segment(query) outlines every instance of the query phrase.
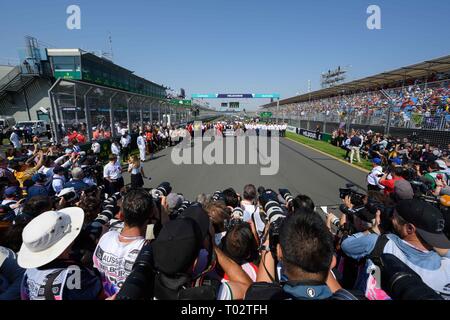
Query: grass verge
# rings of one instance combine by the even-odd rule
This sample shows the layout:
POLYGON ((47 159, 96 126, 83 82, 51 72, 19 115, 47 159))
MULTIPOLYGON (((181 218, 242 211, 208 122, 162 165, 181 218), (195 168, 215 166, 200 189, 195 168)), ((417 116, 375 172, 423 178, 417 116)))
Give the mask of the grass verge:
MULTIPOLYGON (((323 141, 319 141, 299 135, 295 133, 290 132, 286 132, 286 137, 293 140, 323 152, 339 159, 344 160, 346 151, 327 142, 323 141)), ((371 162, 365 159, 361 159, 361 163, 356 162, 352 163, 357 166, 366 170, 371 170, 372 168, 371 162)))

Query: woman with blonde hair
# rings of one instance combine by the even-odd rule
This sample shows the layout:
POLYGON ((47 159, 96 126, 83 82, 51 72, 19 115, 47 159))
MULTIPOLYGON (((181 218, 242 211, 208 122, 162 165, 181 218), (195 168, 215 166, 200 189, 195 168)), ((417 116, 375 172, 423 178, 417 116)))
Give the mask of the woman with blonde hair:
POLYGON ((131 187, 134 188, 139 188, 143 187, 144 183, 143 178, 147 179, 144 172, 143 167, 139 158, 137 155, 132 155, 131 157, 130 155, 128 162, 129 166, 128 168, 128 172, 131 173, 131 187))

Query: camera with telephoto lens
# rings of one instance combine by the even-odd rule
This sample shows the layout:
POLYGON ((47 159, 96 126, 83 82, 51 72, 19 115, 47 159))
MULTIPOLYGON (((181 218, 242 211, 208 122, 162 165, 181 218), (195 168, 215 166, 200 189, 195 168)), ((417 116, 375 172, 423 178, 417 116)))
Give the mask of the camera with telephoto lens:
POLYGON ((172 188, 169 182, 163 182, 156 188, 151 190, 150 193, 154 200, 160 202, 161 198, 163 197, 167 197, 167 195, 171 193, 172 189, 172 188))
POLYGON ((285 202, 287 207, 293 206, 292 205, 292 201, 293 203, 294 198, 288 189, 279 189, 279 194, 281 195, 285 202))
POLYGON ((348 195, 350 198, 350 200, 352 204, 356 206, 360 206, 364 204, 363 200, 367 196, 361 193, 360 193, 355 190, 355 186, 351 184, 347 184, 345 188, 340 188, 339 191, 339 195, 340 199, 345 199, 348 195))
POLYGON ((258 187, 258 192, 261 192, 259 196, 259 202, 263 207, 269 222, 269 244, 270 250, 274 258, 276 257, 276 247, 279 242, 280 229, 283 221, 286 216, 286 213, 281 207, 277 200, 278 196, 274 191, 270 189, 266 190, 262 187, 258 187))
POLYGON ((187 200, 184 200, 181 204, 178 209, 175 210, 169 214, 169 219, 172 220, 176 219, 179 216, 189 207, 194 204, 187 200))
POLYGON ((225 202, 225 197, 222 191, 215 191, 211 198, 213 202, 221 201, 225 202))
POLYGON ((132 271, 126 279, 116 297, 116 300, 143 300, 141 299, 149 300, 153 299, 154 294, 153 292, 156 273, 154 269, 153 254, 150 241, 147 241, 142 248, 133 265, 132 271))
POLYGON ((119 205, 118 207, 117 202, 122 198, 122 194, 119 192, 117 192, 103 202, 103 209, 102 211, 94 221, 98 222, 104 225, 108 223, 120 210, 119 205))
POLYGON ((373 262, 380 267, 381 288, 394 300, 443 300, 443 298, 434 290, 425 284, 422 279, 417 273, 395 256, 391 254, 382 254, 378 260, 373 262))
POLYGON ((85 232, 89 235, 91 239, 100 239, 103 232, 103 226, 111 222, 111 221, 120 210, 119 205, 118 207, 117 203, 122 197, 122 195, 119 191, 107 199, 103 201, 103 208, 102 213, 98 214, 97 218, 90 223, 86 228, 85 232))
POLYGON ((236 225, 244 223, 243 217, 244 215, 244 211, 242 208, 238 207, 234 208, 230 215, 231 217, 229 220, 225 221, 225 228, 226 230, 230 230, 236 225))

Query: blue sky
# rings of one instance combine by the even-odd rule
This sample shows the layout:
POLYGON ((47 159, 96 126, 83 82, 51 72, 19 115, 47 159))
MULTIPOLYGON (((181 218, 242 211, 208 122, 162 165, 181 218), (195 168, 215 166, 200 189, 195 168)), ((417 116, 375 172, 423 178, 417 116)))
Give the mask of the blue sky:
MULTIPOLYGON (((77 1, 73 0, 10 1, 0 0, 0 59, 16 58, 18 49, 24 46, 23 36, 28 34, 57 47, 79 47, 91 51, 108 49, 108 32, 112 33, 115 62, 153 81, 178 89, 182 86, 189 93, 279 93, 285 98, 307 90, 310 79, 314 90, 319 88, 320 73, 336 66, 351 66, 350 80, 444 55, 450 54, 450 26, 449 22, 450 0, 421 1, 411 0, 347 0, 343 1, 327 0, 308 1, 292 0, 182 0, 77 1), (66 7, 74 3, 81 7, 82 19, 82 30, 67 30, 66 25, 66 7), (382 30, 370 30, 366 28, 367 7, 372 4, 380 5, 382 30)), ((248 108, 267 102, 266 101, 244 101, 248 108)))

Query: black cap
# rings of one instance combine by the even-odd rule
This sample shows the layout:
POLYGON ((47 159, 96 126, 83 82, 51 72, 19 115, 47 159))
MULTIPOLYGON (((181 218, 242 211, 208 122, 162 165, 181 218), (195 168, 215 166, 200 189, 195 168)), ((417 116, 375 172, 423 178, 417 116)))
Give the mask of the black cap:
POLYGON ((188 218, 194 220, 201 235, 202 239, 202 241, 206 238, 209 233, 210 224, 210 220, 207 212, 199 205, 197 205, 193 204, 184 210, 181 215, 180 218, 188 218))
POLYGON ((377 212, 373 213, 365 207, 363 205, 362 207, 354 209, 355 213, 356 216, 362 220, 371 224, 376 217, 376 213, 377 212))
POLYGON ((450 249, 450 241, 443 232, 445 227, 445 221, 440 210, 430 204, 420 200, 415 199, 411 200, 404 200, 399 202, 396 207, 396 213, 409 223, 413 224, 416 228, 417 232, 423 240, 433 247, 443 249, 450 249))
POLYGON ((192 219, 175 219, 165 224, 159 234, 156 240, 152 243, 152 247, 154 256, 154 265, 157 270, 167 275, 174 275, 182 273, 186 273, 188 269, 192 266, 202 247, 202 237, 194 220, 192 219))

